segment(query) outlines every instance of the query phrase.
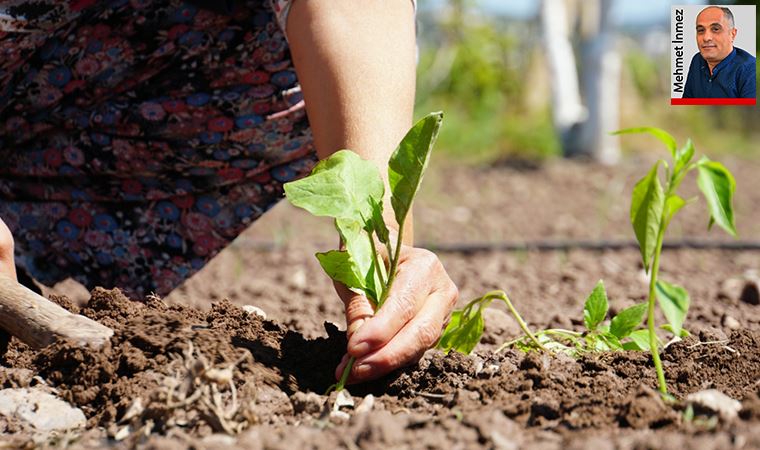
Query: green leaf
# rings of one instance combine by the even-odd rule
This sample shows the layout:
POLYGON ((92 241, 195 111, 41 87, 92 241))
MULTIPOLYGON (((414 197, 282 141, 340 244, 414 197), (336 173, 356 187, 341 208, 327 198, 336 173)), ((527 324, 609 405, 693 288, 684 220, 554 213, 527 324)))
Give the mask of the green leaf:
POLYGON ((284 184, 285 195, 292 204, 302 208, 317 216, 324 216, 362 221, 372 216, 371 198, 381 202, 384 194, 384 186, 378 170, 374 163, 364 160, 351 150, 340 150, 318 164, 308 177, 284 184))
POLYGON ((358 270, 354 262, 346 251, 333 250, 323 253, 317 253, 316 256, 325 272, 333 279, 344 284, 348 288, 354 290, 358 289, 364 291, 366 288, 366 284, 362 274, 358 270))
POLYGON ((336 219, 335 223, 344 244, 345 249, 354 265, 355 272, 363 281, 361 288, 365 290, 369 299, 376 304, 378 300, 378 292, 381 288, 375 281, 375 272, 373 264, 374 255, 369 240, 370 239, 361 222, 351 219, 336 219))
POLYGON ((586 344, 589 350, 597 352, 604 352, 612 350, 607 342, 599 336, 593 335, 588 335, 586 338, 586 344))
POLYGON ((610 333, 604 333, 599 335, 600 340, 604 341, 608 348, 607 351, 612 350, 622 350, 623 346, 620 341, 618 337, 610 333))
POLYGON ((659 279, 656 283, 656 294, 660 307, 668 322, 673 334, 680 337, 682 326, 689 308, 690 300, 688 293, 683 287, 668 283, 659 279))
POLYGON ((396 220, 401 227, 411 207, 414 198, 419 188, 425 170, 427 166, 432 148, 438 134, 441 125, 443 112, 435 112, 428 115, 413 126, 405 136, 390 158, 388 170, 389 182, 391 190, 391 203, 394 210, 396 220))
POLYGON ((439 341, 436 347, 448 353, 451 349, 461 353, 468 354, 473 350, 480 340, 484 329, 484 321, 479 307, 475 312, 471 313, 468 317, 462 318, 462 310, 456 310, 453 312, 449 323, 443 332, 439 341))
POLYGON ((625 309, 618 314, 612 319, 610 327, 610 333, 622 340, 629 335, 642 323, 647 307, 647 303, 641 303, 625 309))
POLYGON ((373 197, 370 201, 372 209, 372 219, 370 223, 368 223, 375 232, 380 242, 384 244, 388 242, 389 238, 389 231, 383 217, 383 205, 381 201, 377 201, 373 197))
POLYGON ((689 203, 688 202, 676 194, 672 194, 667 197, 665 204, 665 216, 666 220, 665 225, 667 226, 678 211, 689 203))
POLYGON ((647 176, 641 179, 633 189, 630 216, 636 237, 639 244, 645 269, 648 273, 651 260, 655 251, 656 243, 664 206, 664 194, 657 173, 659 162, 657 162, 647 176))
POLYGON ((676 163, 674 169, 674 173, 679 174, 682 169, 688 165, 692 158, 695 152, 695 148, 691 139, 688 139, 686 144, 683 148, 679 149, 676 153, 675 159, 676 163))
POLYGON ((586 300, 584 306, 584 321, 586 328, 590 331, 595 330, 598 324, 604 320, 606 316, 608 308, 608 302, 606 293, 602 279, 600 280, 586 300))
POLYGON ((638 127, 636 128, 630 128, 616 131, 612 133, 615 134, 648 133, 658 139, 665 144, 670 151, 672 156, 676 159, 676 152, 677 144, 675 138, 664 130, 654 127, 638 127))
POLYGON ((625 350, 633 350, 648 351, 650 350, 649 339, 649 334, 647 329, 639 329, 641 330, 636 330, 630 333, 628 337, 632 340, 628 342, 623 345, 625 350), (629 348, 631 343, 635 347, 629 348))
POLYGON ((711 226, 713 221, 730 234, 735 237, 737 236, 734 220, 733 205, 733 195, 736 189, 736 183, 734 178, 728 169, 720 163, 712 161, 704 157, 697 163, 698 173, 697 183, 707 202, 711 217, 711 226))

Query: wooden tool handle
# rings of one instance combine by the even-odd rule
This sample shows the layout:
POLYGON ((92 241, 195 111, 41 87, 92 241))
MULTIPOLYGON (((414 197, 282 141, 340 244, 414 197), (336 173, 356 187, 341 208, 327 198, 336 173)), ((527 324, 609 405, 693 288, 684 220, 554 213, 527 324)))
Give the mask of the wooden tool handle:
POLYGON ((113 330, 89 318, 72 313, 47 299, 39 295, 5 275, 0 274, 0 327, 33 348, 41 348, 63 339, 70 341, 79 346, 85 346, 89 345, 99 349, 108 341, 113 334, 113 330))

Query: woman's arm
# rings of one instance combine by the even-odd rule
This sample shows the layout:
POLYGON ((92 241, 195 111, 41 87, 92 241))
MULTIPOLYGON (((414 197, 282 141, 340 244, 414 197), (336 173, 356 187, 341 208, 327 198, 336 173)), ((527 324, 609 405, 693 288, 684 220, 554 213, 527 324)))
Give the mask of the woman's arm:
MULTIPOLYGON (((294 0, 287 25, 288 35, 295 67, 301 84, 318 155, 323 158, 340 149, 347 148, 376 163, 385 178, 389 156, 411 126, 413 115, 416 52, 413 5, 411 0, 294 0)), ((426 250, 413 248, 411 222, 410 218, 405 225, 405 244, 396 281, 384 307, 375 316, 367 299, 352 293, 340 285, 335 288, 345 303, 349 338, 348 353, 357 358, 351 379, 355 381, 377 377, 400 366, 417 360, 438 338, 443 324, 457 298, 457 291, 436 256, 426 250)), ((389 226, 393 226, 393 214, 387 194, 384 213, 389 226)), ((347 357, 335 373, 340 374, 347 357)))

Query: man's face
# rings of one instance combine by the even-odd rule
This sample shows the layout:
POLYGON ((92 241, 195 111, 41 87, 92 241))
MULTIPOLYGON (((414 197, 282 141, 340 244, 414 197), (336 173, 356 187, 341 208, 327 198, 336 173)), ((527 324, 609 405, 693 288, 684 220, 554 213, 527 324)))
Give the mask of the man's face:
POLYGON ((727 21, 722 10, 718 8, 709 8, 698 14, 696 30, 697 42, 700 53, 705 60, 709 63, 717 64, 728 56, 731 52, 733 48, 733 44, 736 34, 736 29, 731 27, 727 21))

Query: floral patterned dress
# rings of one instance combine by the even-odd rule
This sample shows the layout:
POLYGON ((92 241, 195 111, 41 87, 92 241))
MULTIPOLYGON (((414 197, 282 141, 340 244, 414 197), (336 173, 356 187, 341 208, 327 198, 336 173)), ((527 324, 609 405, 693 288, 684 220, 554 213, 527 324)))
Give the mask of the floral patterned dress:
POLYGON ((282 197, 282 183, 308 174, 316 160, 303 103, 283 29, 290 1, 216 2, 229 10, 205 6, 206 2, 133 0, 15 1, 0 5, 0 216, 15 236, 17 264, 42 283, 50 285, 71 276, 88 287, 119 287, 136 298, 152 292, 164 295, 183 282, 282 197))

